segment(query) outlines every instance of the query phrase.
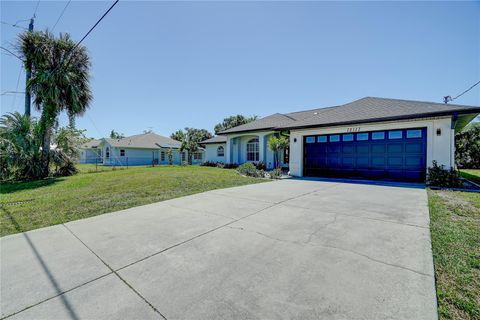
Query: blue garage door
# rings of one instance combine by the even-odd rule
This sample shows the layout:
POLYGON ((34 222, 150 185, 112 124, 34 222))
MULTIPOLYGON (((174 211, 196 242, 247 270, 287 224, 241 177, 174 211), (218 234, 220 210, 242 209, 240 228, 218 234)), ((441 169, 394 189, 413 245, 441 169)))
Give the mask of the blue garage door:
POLYGON ((426 167, 426 128, 417 128, 415 129, 405 129, 325 135, 314 135, 304 137, 304 176, 359 178, 370 179, 406 181, 425 181, 426 167))

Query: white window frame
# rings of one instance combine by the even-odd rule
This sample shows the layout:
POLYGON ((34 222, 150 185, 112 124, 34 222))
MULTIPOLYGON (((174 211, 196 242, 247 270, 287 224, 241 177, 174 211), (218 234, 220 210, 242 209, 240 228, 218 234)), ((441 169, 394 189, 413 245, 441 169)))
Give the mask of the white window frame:
POLYGON ((160 156, 161 161, 165 161, 165 151, 161 151, 160 156))
POLYGON ((255 162, 259 161, 259 139, 257 138, 252 138, 247 142, 246 149, 246 157, 247 161, 255 162))
POLYGON ((194 153, 193 154, 193 159, 196 160, 202 160, 202 153, 200 152, 196 152, 194 153))
POLYGON ((119 153, 121 157, 124 157, 126 153, 125 150, 126 149, 120 149, 119 153), (123 156, 122 154, 123 152, 123 156))
POLYGON ((219 146, 218 148, 217 146, 217 157, 224 157, 224 148, 223 146, 219 146))

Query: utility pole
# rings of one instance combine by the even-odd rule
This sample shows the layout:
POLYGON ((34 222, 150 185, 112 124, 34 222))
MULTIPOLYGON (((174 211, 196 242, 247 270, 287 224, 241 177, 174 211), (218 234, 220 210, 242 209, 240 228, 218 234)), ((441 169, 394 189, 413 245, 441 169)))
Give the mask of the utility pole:
MULTIPOLYGON (((31 113, 31 97, 30 92, 27 88, 29 80, 31 76, 31 63, 30 61, 26 61, 26 77, 25 98, 25 115, 29 117, 30 117, 31 113)), ((30 20, 28 31, 33 33, 34 22, 34 18, 33 16, 30 20)))

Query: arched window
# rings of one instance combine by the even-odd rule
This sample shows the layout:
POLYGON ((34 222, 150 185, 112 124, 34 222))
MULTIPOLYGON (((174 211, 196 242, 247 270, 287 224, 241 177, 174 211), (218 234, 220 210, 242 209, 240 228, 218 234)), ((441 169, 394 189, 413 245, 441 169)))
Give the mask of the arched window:
POLYGON ((258 161, 259 159, 259 142, 258 138, 253 138, 247 142, 247 161, 258 161))
POLYGON ((223 146, 219 146, 217 149, 217 156, 220 157, 224 157, 224 148, 223 146))

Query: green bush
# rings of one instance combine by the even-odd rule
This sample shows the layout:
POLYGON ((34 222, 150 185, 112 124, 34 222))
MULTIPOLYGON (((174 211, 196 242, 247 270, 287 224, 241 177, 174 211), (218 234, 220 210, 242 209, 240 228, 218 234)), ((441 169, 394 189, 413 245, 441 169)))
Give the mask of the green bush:
POLYGON ((269 172, 270 179, 280 179, 282 175, 282 172, 280 168, 277 168, 269 172))
POLYGON ((437 161, 432 161, 432 167, 428 168, 427 178, 427 182, 430 186, 452 188, 457 188, 463 186, 461 179, 458 172, 452 168, 446 169, 444 165, 438 165, 437 161))
POLYGON ((257 170, 266 170, 266 166, 265 162, 261 161, 258 161, 260 162, 254 164, 257 170))
POLYGON ((263 178, 265 176, 265 172, 262 170, 258 170, 254 164, 252 163, 247 162, 238 167, 238 169, 237 169, 240 174, 247 176, 263 178))
POLYGON ((219 167, 227 169, 235 169, 239 167, 239 165, 235 163, 220 163, 220 162, 216 165, 219 167))
POLYGON ((210 161, 206 161, 202 163, 201 166, 212 167, 217 167, 218 165, 218 163, 216 162, 210 161))
POLYGON ((469 125, 462 131, 456 134, 455 139, 455 154, 456 164, 459 168, 468 169, 473 169, 480 168, 480 123, 476 122, 469 125))

